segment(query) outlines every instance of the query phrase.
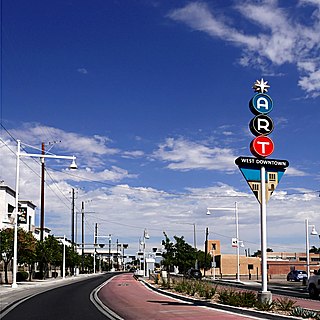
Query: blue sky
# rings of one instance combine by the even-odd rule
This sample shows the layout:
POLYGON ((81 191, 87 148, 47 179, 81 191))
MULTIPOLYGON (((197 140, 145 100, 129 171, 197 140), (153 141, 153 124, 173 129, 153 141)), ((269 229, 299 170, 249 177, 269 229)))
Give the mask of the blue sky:
MULTIPOLYGON (((101 235, 112 233, 113 238, 129 244, 132 252, 138 250, 138 241, 146 227, 150 234, 149 246, 160 246, 163 230, 170 235, 184 235, 187 241, 193 243, 193 224, 197 224, 197 246, 203 250, 205 228, 209 226, 210 238, 221 239, 223 252, 233 252, 230 239, 235 236, 235 218, 229 211, 206 216, 206 207, 231 207, 237 200, 239 209, 240 238, 252 252, 260 248, 259 205, 233 161, 238 156, 251 156, 249 146, 253 137, 247 126, 253 117, 247 104, 254 94, 252 87, 257 79, 265 78, 271 86, 268 93, 274 101, 274 109, 269 115, 276 125, 271 137, 276 147, 272 158, 289 160, 290 166, 268 204, 268 246, 277 251, 305 251, 304 219, 309 218, 311 223, 317 224, 320 203, 318 190, 320 165, 318 148, 320 77, 319 43, 320 33, 320 2, 316 0, 284 1, 146 1, 71 1, 32 1, 2 0, 2 41, 1 144, 0 177, 8 186, 15 187, 15 138, 40 149, 41 142, 62 141, 53 145, 50 152, 62 155, 76 155, 79 171, 69 172, 64 161, 47 161, 46 224, 54 234, 70 234, 70 188, 77 188, 76 208, 80 210, 82 200, 89 212, 86 216, 86 239, 92 241, 94 224, 98 222, 101 235)), ((39 207, 40 165, 32 159, 25 158, 21 168, 20 198, 31 200, 39 207)), ((319 238, 311 240, 311 245, 319 246, 319 238)))

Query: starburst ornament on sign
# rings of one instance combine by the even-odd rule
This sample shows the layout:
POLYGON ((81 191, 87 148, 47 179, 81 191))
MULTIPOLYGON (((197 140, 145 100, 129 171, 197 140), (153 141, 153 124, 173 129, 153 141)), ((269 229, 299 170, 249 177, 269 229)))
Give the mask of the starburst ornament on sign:
POLYGON ((255 92, 259 92, 261 93, 268 92, 268 88, 270 88, 270 85, 266 84, 268 83, 268 81, 264 81, 263 78, 260 80, 256 80, 256 82, 255 82, 253 87, 251 88, 253 88, 255 92))

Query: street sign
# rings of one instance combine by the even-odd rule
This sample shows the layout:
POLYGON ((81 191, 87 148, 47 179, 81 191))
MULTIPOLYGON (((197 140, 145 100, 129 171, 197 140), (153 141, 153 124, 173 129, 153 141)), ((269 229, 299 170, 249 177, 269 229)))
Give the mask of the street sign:
POLYGON ((274 144, 272 140, 269 137, 265 136, 259 136, 252 140, 252 141, 250 145, 250 149, 252 154, 258 157, 267 157, 271 155, 273 153, 274 149, 274 144))
POLYGON ((27 208, 25 207, 19 207, 18 210, 18 224, 27 224, 27 208))
POLYGON ((278 170, 279 169, 284 169, 288 167, 290 163, 286 160, 270 159, 261 159, 253 157, 238 157, 235 161, 236 164, 241 168, 247 167, 250 168, 256 168, 260 170, 261 166, 265 166, 264 167, 278 170))
POLYGON ((259 115, 258 115, 254 118, 251 121, 249 125, 250 130, 252 134, 256 136, 263 135, 268 135, 273 131, 274 127, 273 121, 272 120, 269 116, 261 114, 259 115))
POLYGON ((237 238, 232 238, 232 247, 238 247, 238 243, 237 238))
POLYGON ((261 167, 264 166, 266 170, 265 178, 266 184, 266 201, 269 200, 273 192, 276 188, 289 164, 288 160, 272 159, 262 159, 251 157, 238 157, 235 161, 248 184, 250 188, 253 192, 260 204, 261 202, 261 167))
POLYGON ((256 115, 263 114, 267 114, 271 112, 273 108, 273 102, 271 98, 271 97, 266 94, 262 93, 258 93, 260 94, 257 94, 250 100, 249 105, 251 112, 256 115))

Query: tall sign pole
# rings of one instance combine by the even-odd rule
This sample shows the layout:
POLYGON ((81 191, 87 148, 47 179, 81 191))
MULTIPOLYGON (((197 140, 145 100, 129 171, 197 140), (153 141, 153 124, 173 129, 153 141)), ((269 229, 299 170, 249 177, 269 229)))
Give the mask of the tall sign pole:
POLYGON ((272 133, 274 126, 272 119, 268 115, 273 109, 273 102, 270 96, 264 93, 270 88, 267 81, 262 79, 255 82, 253 88, 256 93, 249 102, 249 108, 255 117, 250 121, 249 126, 251 133, 256 137, 251 141, 250 150, 254 157, 238 157, 235 161, 248 184, 260 204, 260 221, 261 243, 261 263, 262 287, 259 295, 261 302, 272 302, 272 295, 267 286, 267 226, 266 222, 267 212, 267 202, 280 181, 286 169, 289 165, 288 160, 265 159, 273 153, 274 149, 274 145, 273 140, 267 136, 272 133))

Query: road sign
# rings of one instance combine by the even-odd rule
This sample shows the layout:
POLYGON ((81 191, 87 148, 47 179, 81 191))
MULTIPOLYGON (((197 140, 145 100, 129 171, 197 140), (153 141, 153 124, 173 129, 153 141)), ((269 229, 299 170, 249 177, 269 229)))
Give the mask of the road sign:
POLYGON ((238 157, 235 161, 236 165, 237 165, 242 168, 246 167, 251 168, 255 168, 260 169, 262 165, 263 166, 267 168, 275 169, 275 170, 288 168, 287 167, 289 166, 289 162, 287 160, 271 159, 262 159, 251 157, 238 157))
POLYGON ((252 134, 256 136, 263 135, 268 135, 273 131, 274 127, 273 121, 272 120, 269 116, 261 114, 259 115, 258 115, 254 118, 251 121, 249 125, 250 130, 252 134))
MULTIPOLYGON (((259 202, 261 204, 261 172, 260 168, 256 167, 247 167, 249 166, 242 167, 238 166, 240 170, 247 182, 250 188, 259 202)), ((280 181, 286 169, 282 166, 276 167, 268 166, 270 167, 266 167, 265 184, 266 188, 266 203, 269 200, 273 192, 276 188, 280 181)), ((282 160, 275 160, 280 162, 282 160)))
POLYGON ((272 140, 269 137, 265 136, 259 136, 252 140, 252 141, 250 145, 250 149, 252 154, 258 157, 267 157, 271 155, 273 153, 274 149, 274 144, 272 140))
POLYGON ((250 100, 249 105, 251 112, 256 115, 263 114, 267 114, 271 112, 273 108, 273 102, 270 96, 266 95, 268 94, 258 93, 260 94, 257 94, 250 100))
POLYGON ((238 242, 237 238, 232 238, 232 247, 238 247, 238 242))

